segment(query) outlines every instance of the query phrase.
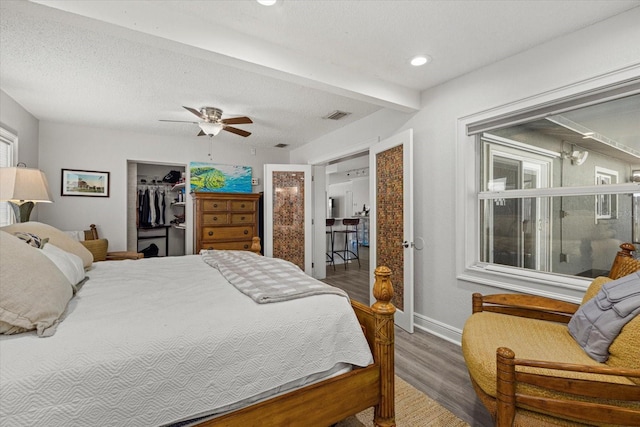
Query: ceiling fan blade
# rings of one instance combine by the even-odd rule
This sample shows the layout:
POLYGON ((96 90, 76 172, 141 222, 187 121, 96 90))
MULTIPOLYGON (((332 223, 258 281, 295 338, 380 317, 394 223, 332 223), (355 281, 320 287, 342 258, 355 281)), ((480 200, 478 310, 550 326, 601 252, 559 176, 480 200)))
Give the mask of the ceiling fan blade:
POLYGON ((220 121, 224 124, 248 124, 253 123, 251 119, 249 117, 243 116, 241 117, 237 117, 233 118, 223 119, 220 121))
POLYGON ((193 114, 204 120, 208 120, 208 118, 202 114, 202 113, 197 110, 190 107, 183 106, 183 108, 184 108, 193 114))
POLYGON ((201 130, 200 131, 197 135, 198 136, 204 136, 207 134, 201 130))
POLYGON ((244 130, 229 126, 225 126, 224 128, 223 126, 223 130, 231 132, 244 137, 251 135, 251 132, 248 132, 244 130))
POLYGON ((161 119, 158 121, 165 122, 174 122, 185 123, 198 124, 198 122, 191 121, 173 120, 169 120, 161 119))

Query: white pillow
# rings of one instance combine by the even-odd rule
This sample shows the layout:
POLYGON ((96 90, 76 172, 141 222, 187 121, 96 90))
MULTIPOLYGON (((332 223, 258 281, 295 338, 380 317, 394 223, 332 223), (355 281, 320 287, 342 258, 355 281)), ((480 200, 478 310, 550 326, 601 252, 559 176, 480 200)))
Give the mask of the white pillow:
POLYGON ((69 281, 74 286, 81 282, 85 278, 83 260, 78 256, 62 249, 52 244, 48 244, 43 247, 41 251, 56 265, 69 281))

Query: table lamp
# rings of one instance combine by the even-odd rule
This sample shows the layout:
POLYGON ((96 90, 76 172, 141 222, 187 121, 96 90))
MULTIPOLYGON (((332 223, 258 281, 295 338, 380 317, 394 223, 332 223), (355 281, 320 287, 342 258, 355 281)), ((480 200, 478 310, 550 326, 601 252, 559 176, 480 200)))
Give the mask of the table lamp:
POLYGON ((36 202, 42 202, 51 203, 52 199, 47 180, 43 172, 37 169, 27 168, 24 163, 19 163, 17 167, 4 167, 0 168, 0 201, 7 201, 12 208, 15 216, 16 222, 25 222, 29 221, 30 214, 36 202))

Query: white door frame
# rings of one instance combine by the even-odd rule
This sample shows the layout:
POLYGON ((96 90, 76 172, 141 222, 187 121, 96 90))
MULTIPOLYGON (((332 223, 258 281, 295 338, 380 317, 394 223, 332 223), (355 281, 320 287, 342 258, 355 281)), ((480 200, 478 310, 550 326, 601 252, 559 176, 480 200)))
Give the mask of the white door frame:
POLYGON ((326 201, 327 201, 326 182, 326 166, 312 166, 313 180, 313 273, 313 277, 320 280, 326 278, 326 263, 327 239, 325 223, 327 210, 326 201))

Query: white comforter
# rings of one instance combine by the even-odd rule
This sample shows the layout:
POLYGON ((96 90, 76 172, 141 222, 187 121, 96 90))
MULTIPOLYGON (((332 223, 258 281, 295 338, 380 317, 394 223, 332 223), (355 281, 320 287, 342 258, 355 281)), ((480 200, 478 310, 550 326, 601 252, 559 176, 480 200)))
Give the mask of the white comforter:
POLYGON ((158 426, 229 408, 243 400, 291 383, 296 384, 316 374, 334 369, 344 363, 365 367, 373 361, 370 351, 347 299, 336 295, 321 295, 273 304, 257 304, 227 283, 218 271, 205 264, 197 254, 192 256, 96 263, 88 274, 90 278, 70 303, 66 317, 53 337, 39 338, 33 333, 0 337, 0 426, 158 426))

